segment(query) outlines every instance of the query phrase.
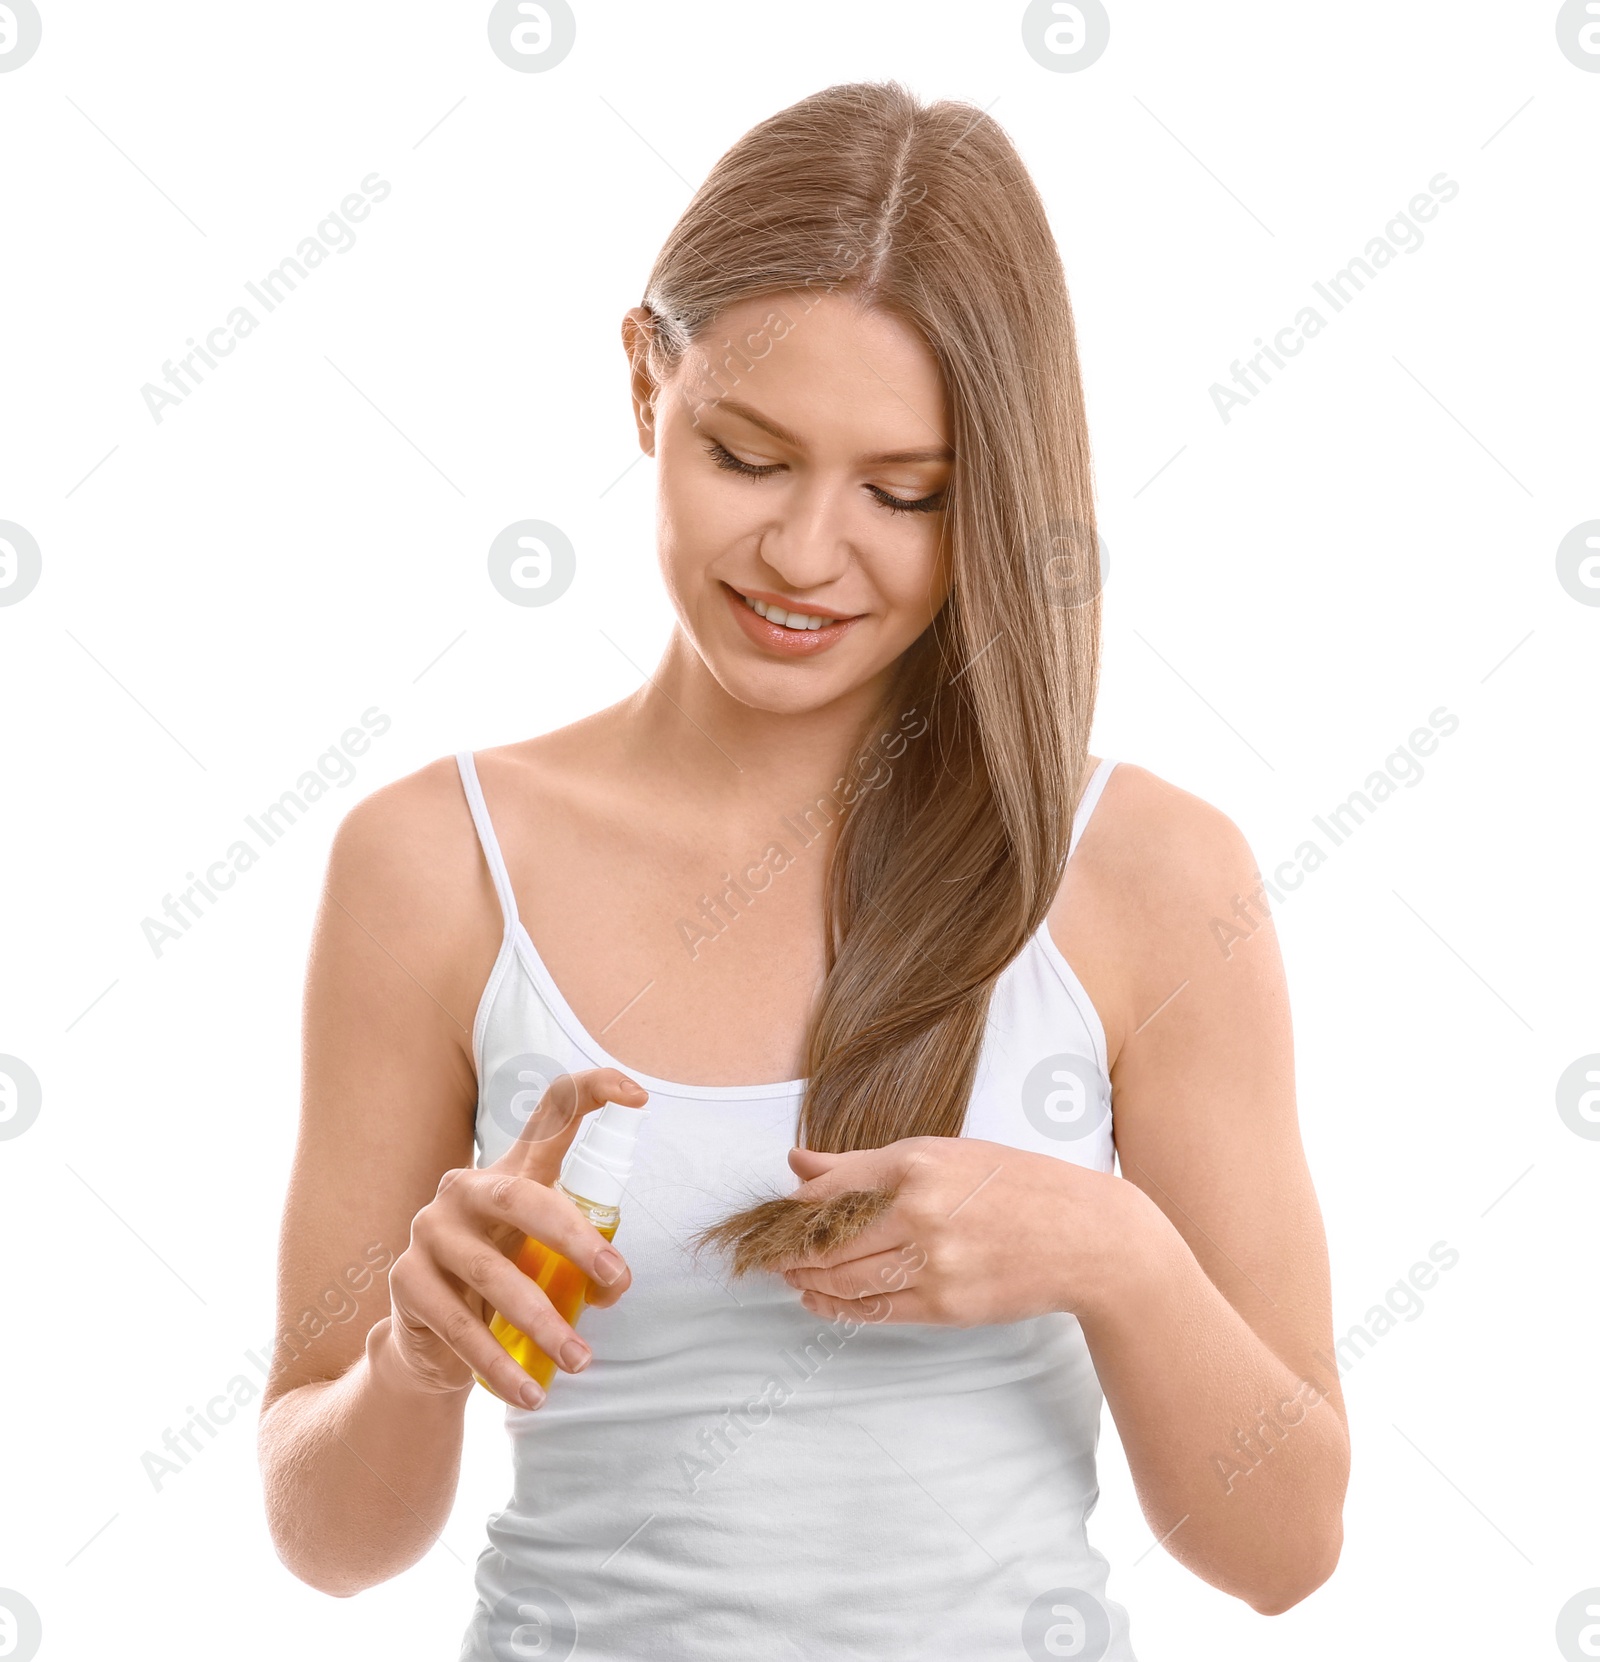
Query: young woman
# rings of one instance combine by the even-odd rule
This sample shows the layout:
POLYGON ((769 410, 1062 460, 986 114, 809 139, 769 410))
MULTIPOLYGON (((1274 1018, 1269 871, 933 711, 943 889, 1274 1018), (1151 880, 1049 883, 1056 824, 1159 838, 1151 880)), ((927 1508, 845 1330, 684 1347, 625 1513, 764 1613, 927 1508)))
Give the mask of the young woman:
POLYGON ((1269 1614, 1305 1598, 1336 1564, 1349 1452, 1331 1345, 1325 1240, 1297 1129, 1285 978, 1248 845, 1223 814, 1135 766, 1086 754, 1096 685, 1099 585, 1085 418, 1063 271, 1038 194, 999 126, 968 104, 924 104, 894 83, 834 87, 772 117, 724 156, 674 229, 623 328, 640 446, 657 461, 659 562, 678 620, 661 662, 638 693, 565 729, 430 765, 359 803, 337 832, 307 980, 304 1114, 282 1236, 279 1342, 260 1432, 270 1521, 283 1561, 312 1586, 345 1596, 397 1574, 427 1551, 450 1512, 475 1372, 506 1402, 516 1488, 489 1526, 463 1658, 1131 1658, 1127 1620, 1086 1537, 1103 1392, 1155 1538, 1197 1574, 1269 1614), (806 1261, 740 1276, 693 1245, 753 1201, 881 1187, 894 1199, 861 1236, 806 1261), (583 1115, 606 1101, 649 1107, 613 1246, 551 1185, 583 1115), (591 1279, 576 1333, 512 1261, 525 1234, 556 1248, 591 1279), (497 1309, 560 1362, 547 1399, 488 1330, 497 1309))

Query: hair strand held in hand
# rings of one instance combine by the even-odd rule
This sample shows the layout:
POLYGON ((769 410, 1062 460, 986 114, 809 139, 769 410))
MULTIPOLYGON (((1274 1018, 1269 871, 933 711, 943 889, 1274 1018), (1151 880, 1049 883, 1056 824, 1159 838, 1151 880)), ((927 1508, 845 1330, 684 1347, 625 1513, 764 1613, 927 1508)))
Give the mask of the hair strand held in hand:
POLYGON ((892 1188, 851 1189, 822 1198, 777 1197, 756 1203, 702 1229, 690 1241, 695 1253, 709 1248, 727 1253, 735 1279, 755 1270, 772 1270, 781 1265, 821 1257, 852 1242, 887 1210, 895 1197, 892 1188))

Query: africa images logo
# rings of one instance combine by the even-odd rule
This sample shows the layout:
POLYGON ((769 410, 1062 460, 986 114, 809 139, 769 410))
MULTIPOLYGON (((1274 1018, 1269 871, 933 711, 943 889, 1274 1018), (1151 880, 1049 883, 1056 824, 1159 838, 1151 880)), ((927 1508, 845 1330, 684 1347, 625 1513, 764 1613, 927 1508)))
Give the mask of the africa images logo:
MULTIPOLYGON (((20 69, 35 55, 42 37, 42 25, 40 15, 31 0, 0 0, 0 74, 20 69)), ((11 1654, 0 1650, 0 1656, 11 1654)))
POLYGON ((42 571, 42 560, 39 544, 25 528, 9 520, 0 520, 0 607, 17 604, 30 594, 38 582, 42 571))

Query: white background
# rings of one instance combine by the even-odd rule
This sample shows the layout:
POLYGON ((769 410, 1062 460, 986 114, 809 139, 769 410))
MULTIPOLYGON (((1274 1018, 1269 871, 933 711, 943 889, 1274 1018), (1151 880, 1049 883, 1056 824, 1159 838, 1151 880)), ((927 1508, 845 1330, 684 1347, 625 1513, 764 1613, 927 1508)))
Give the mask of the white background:
POLYGON ((1108 1415, 1093 1533, 1142 1658, 1555 1657, 1558 1610, 1600 1577, 1596 1526, 1594 1192, 1600 1149, 1558 1117, 1554 1085, 1575 1058, 1597 1051, 1595 717, 1600 612, 1562 591, 1556 546, 1597 516, 1594 178, 1600 83, 1557 50, 1554 4, 1113 4, 1109 50, 1080 73, 1050 73, 1023 50, 1020 4, 579 4, 576 49, 549 73, 515 74, 488 49, 485 6, 42 3, 43 45, 0 85, 0 517, 26 526, 44 551, 37 590, 0 614, 0 1044, 43 1081, 38 1122, 0 1145, 4 1431, 0 1578, 42 1611, 45 1656, 453 1657, 473 1602, 469 1571, 511 1478, 497 1407, 474 1401, 457 1511, 423 1564, 351 1601, 323 1597, 282 1570, 265 1530, 250 1408, 157 1491, 140 1460, 270 1340, 277 1227, 297 1117, 299 992, 321 868, 338 819, 362 794, 443 754, 543 732, 626 695, 655 664, 672 622, 653 564, 653 463, 637 460, 618 330, 666 233, 717 156, 761 117, 832 82, 887 77, 988 108, 1013 136, 1048 202, 1077 314, 1109 571, 1097 752, 1135 761, 1224 809, 1271 870, 1441 706, 1460 727, 1277 911, 1293 1001, 1303 1126, 1329 1232, 1340 1334, 1443 1240, 1460 1261, 1345 1377, 1355 1447, 1343 1563, 1323 1590, 1270 1620, 1206 1586, 1151 1543, 1108 1415), (374 170, 393 190, 338 253, 158 425, 139 393, 374 170), (140 927, 373 705, 393 718, 347 787, 331 792, 159 958, 140 927), (1443 170, 1460 193, 1260 396, 1223 423, 1208 393, 1443 170), (522 517, 554 521, 578 548, 577 580, 557 606, 513 607, 487 581, 489 540, 522 517))

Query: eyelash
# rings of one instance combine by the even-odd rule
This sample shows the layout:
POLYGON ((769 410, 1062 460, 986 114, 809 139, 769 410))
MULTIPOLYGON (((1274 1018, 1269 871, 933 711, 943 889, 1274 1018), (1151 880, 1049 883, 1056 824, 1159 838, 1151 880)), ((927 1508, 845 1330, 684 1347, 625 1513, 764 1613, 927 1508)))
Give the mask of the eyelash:
MULTIPOLYGON (((715 439, 706 441, 706 448, 716 465, 747 477, 762 478, 769 476, 780 464, 761 466, 746 463, 734 456, 715 439)), ((895 513, 932 513, 943 506, 944 492, 938 492, 915 501, 906 501, 880 491, 877 487, 868 486, 876 500, 888 510, 895 513)))

